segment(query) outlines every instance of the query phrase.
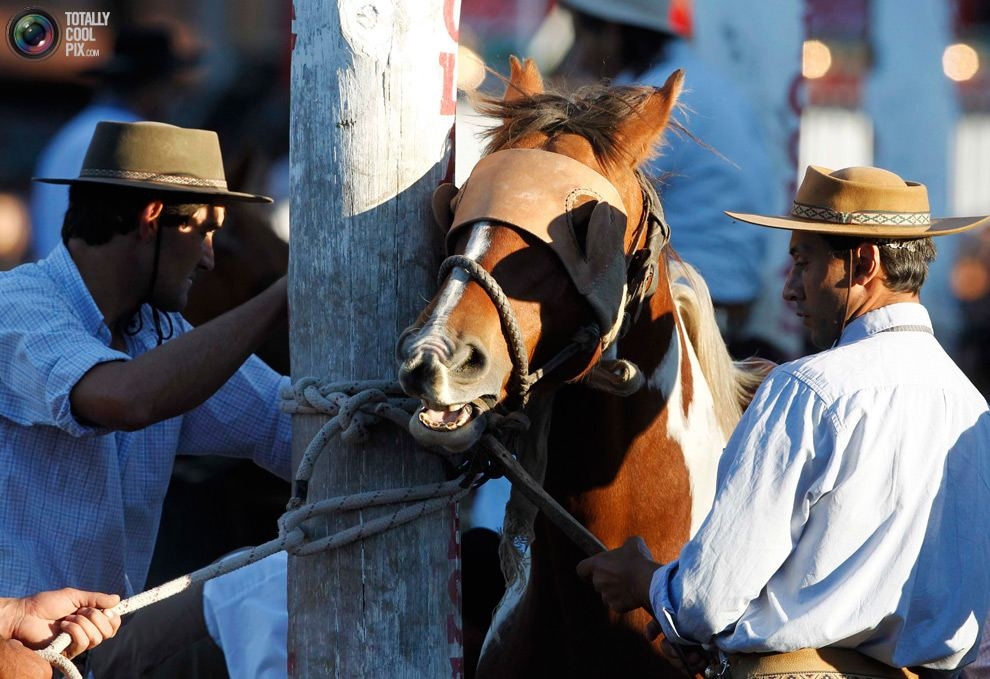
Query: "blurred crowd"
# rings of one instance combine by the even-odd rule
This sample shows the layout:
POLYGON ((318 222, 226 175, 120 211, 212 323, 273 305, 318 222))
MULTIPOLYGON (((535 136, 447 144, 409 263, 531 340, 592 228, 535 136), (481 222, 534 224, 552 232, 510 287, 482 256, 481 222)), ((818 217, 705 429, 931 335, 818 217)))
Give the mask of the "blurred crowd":
MULTIPOLYGON (((267 45, 264 50, 218 38, 213 30, 199 35, 179 6, 171 14, 131 9, 112 12, 101 59, 94 65, 63 60, 70 69, 54 79, 50 71, 34 83, 35 65, 26 64, 6 75, 11 92, 40 88, 43 96, 9 98, 0 108, 0 117, 9 135, 28 140, 0 161, 0 270, 42 257, 58 242, 66 188, 31 184, 30 176, 61 176, 77 168, 95 123, 100 119, 126 120, 149 119, 217 130, 229 164, 228 176, 239 184, 276 197, 276 209, 262 213, 243 207, 218 238, 218 269, 203 280, 188 315, 195 322, 211 317, 269 283, 288 265, 288 102, 290 18, 288 4, 274 12, 276 22, 254 42, 267 45), (234 267, 225 254, 239 255, 242 262, 234 267)), ((534 53, 545 61, 557 61, 575 41, 583 49, 571 51, 568 63, 553 63, 557 82, 571 87, 602 77, 620 82, 656 82, 675 66, 688 64, 688 90, 681 122, 686 132, 669 138, 664 158, 655 164, 658 186, 674 227, 674 248, 707 276, 726 334, 740 355, 755 352, 774 359, 788 358, 789 352, 764 339, 755 342, 744 330, 749 307, 761 288, 760 270, 770 265, 758 235, 719 217, 723 208, 774 210, 757 184, 740 185, 748 177, 759 176, 761 136, 744 96, 728 79, 692 55, 687 41, 674 41, 670 60, 648 72, 642 67, 658 48, 653 27, 682 35, 691 29, 687 10, 663 18, 663 26, 642 28, 643 35, 611 36, 600 32, 576 2, 577 21, 559 17, 555 0, 542 0, 523 12, 518 3, 465 0, 462 4, 462 43, 497 72, 509 53, 534 53), (540 25, 544 34, 530 40, 540 25)), ((984 236, 976 234, 953 262, 951 304, 960 306, 963 325, 955 351, 974 381, 987 391, 986 360, 981 341, 989 317, 986 279, 990 278, 984 236)), ((497 89, 497 79, 471 76, 471 64, 462 55, 461 76, 497 89)), ((274 343, 265 357, 287 371, 287 352, 274 343)), ((464 175, 478 148, 460 148, 458 175, 464 175)), ((472 135, 459 135, 459 144, 477 146, 472 135)), ((475 125, 468 117, 460 126, 475 125)))

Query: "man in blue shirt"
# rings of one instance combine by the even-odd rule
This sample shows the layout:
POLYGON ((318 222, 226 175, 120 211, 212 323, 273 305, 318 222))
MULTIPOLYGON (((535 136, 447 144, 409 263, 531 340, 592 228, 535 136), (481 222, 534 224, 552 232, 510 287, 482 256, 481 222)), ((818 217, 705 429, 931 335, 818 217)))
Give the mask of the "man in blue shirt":
POLYGON ((671 564, 656 564, 641 540, 632 537, 622 547, 580 562, 578 570, 617 612, 646 607, 656 618, 651 631, 676 645, 700 644, 736 677, 829 672, 885 677, 912 676, 908 669, 952 673, 975 659, 980 626, 990 605, 990 412, 984 399, 938 344, 919 293, 936 250, 930 238, 988 224, 990 218, 933 219, 924 186, 878 168, 849 168, 837 171, 811 166, 786 217, 729 212, 734 219, 790 231, 793 265, 783 291, 821 352, 777 367, 761 386, 728 443, 720 462, 714 505, 704 523, 671 564))
POLYGON ((290 417, 278 410, 280 388, 289 382, 251 354, 268 334, 287 320, 287 297, 284 277, 246 303, 194 329, 180 316, 196 273, 213 268, 212 234, 222 226, 228 201, 271 202, 266 197, 227 190, 217 134, 150 122, 98 124, 78 177, 40 179, 70 185, 70 202, 60 243, 46 259, 0 274, 0 477, 0 595, 12 596, 69 586, 130 596, 144 588, 175 452, 249 457, 284 479, 290 476, 290 417))
POLYGON ((227 191, 216 133, 152 123, 100 123, 78 178, 42 179, 72 186, 62 244, 48 258, 0 275, 0 356, 0 478, 6 500, 0 508, 0 593, 18 595, 68 585, 129 595, 143 587, 175 451, 253 456, 259 463, 287 478, 289 473, 288 417, 277 411, 281 378, 250 355, 253 350, 286 316, 286 286, 284 277, 248 303, 194 330, 180 316, 196 273, 213 267, 212 236, 224 221, 224 201, 265 202, 265 197, 227 191))

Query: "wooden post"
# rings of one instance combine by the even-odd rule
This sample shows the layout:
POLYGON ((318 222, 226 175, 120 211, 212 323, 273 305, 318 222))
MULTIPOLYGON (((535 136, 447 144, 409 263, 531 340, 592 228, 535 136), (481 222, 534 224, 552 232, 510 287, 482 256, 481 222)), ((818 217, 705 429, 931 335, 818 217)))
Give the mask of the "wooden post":
MULTIPOLYGON (((294 0, 291 95, 291 151, 290 338, 293 382, 307 376, 337 380, 395 379, 394 345, 400 331, 412 321, 434 288, 443 243, 430 211, 430 196, 453 162, 449 140, 453 123, 459 0, 294 0)), ((295 679, 337 677, 457 677, 462 675, 459 556, 456 509, 449 509, 342 549, 311 557, 289 557, 289 676, 295 679)), ((310 482, 308 501, 363 491, 443 481, 440 461, 416 447, 408 434, 385 422, 374 429, 367 444, 349 445, 334 439, 310 482)), ((367 510, 336 519, 310 521, 305 527, 314 539, 385 512, 367 510)), ((295 464, 324 419, 297 415, 293 427, 295 464)))

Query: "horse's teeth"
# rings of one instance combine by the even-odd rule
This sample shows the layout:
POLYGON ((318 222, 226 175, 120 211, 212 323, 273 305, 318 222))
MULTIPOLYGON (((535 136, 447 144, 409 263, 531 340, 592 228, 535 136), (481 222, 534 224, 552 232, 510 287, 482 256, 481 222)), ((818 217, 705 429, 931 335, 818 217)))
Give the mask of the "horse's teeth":
POLYGON ((464 404, 453 404, 447 407, 448 412, 455 412, 461 410, 464 406, 464 404))

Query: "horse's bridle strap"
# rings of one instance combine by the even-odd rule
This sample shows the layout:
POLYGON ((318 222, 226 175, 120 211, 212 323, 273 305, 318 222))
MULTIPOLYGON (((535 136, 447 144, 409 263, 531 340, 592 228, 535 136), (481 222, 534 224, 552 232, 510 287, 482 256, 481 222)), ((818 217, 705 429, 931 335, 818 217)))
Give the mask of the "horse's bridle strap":
POLYGON ((438 274, 438 280, 441 284, 453 268, 459 268, 482 287, 496 308, 512 364, 512 371, 510 379, 510 392, 519 402, 520 408, 525 406, 531 389, 542 377, 580 351, 593 351, 599 340, 599 334, 596 327, 580 328, 570 342, 538 370, 530 373, 527 351, 520 329, 510 302, 495 278, 476 261, 464 255, 451 255, 442 262, 438 274))
POLYGON ((514 490, 518 489, 528 500, 534 504, 545 517, 555 525, 581 549, 588 557, 606 551, 605 545, 593 534, 560 505, 541 485, 537 483, 516 458, 492 436, 484 436, 479 443, 492 461, 512 484, 514 490))

